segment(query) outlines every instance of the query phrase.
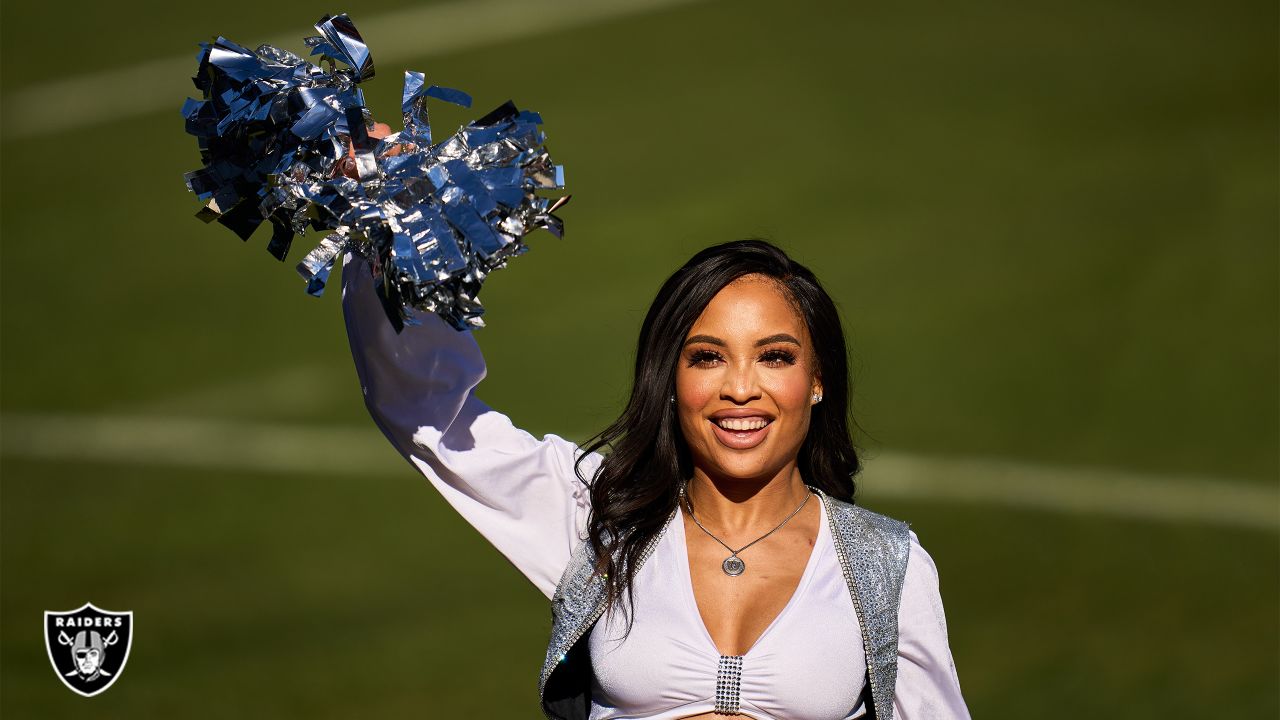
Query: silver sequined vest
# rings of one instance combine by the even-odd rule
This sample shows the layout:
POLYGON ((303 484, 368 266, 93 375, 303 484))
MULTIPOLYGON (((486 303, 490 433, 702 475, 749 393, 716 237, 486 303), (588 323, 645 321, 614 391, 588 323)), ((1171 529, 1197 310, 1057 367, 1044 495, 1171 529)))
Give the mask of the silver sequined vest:
MULTIPOLYGON (((861 625, 873 716, 879 720, 892 720, 894 690, 897 672, 898 613, 909 550, 908 524, 828 496, 816 489, 826 502, 827 517, 839 561, 861 625)), ((584 720, 589 716, 592 680, 587 634, 605 610, 605 581, 594 573, 595 557, 588 542, 582 542, 574 552, 552 598, 552 624, 551 637, 539 682, 543 711, 551 720, 584 720)), ((641 563, 649 557, 663 534, 658 532, 641 553, 641 563)))

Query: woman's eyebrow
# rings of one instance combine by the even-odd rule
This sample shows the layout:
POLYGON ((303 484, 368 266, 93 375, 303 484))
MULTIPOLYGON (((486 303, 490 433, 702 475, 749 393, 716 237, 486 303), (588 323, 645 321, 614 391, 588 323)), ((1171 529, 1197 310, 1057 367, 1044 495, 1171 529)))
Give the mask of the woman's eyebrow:
MULTIPOLYGON (((792 335, 785 333, 779 333, 759 339, 755 342, 755 346, 759 347, 775 343, 782 342, 790 343, 799 346, 801 345, 800 341, 792 335)), ((727 343, 723 340, 713 336, 700 334, 689 337, 684 344, 687 345, 698 343, 705 343, 723 347, 727 347, 727 343)))
POLYGON ((792 335, 785 333, 774 334, 756 341, 755 346, 758 347, 780 342, 785 342, 794 344, 800 346, 800 341, 792 335))
POLYGON ((705 335, 695 335, 688 338, 684 344, 687 345, 698 343, 705 343, 724 347, 728 345, 721 339, 713 336, 705 335))

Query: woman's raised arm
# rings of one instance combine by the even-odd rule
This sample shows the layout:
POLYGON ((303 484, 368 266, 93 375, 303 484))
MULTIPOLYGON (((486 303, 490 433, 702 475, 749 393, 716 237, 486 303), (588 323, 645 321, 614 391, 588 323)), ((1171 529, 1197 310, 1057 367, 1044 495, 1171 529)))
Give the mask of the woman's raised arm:
MULTIPOLYGON (((422 324, 394 332, 376 294, 368 262, 348 253, 343 267, 343 307, 349 341, 365 400, 374 421, 400 453, 433 484, 446 500, 549 598, 552 594, 585 525, 589 504, 587 489, 575 476, 573 465, 579 450, 573 443, 552 434, 540 440, 514 426, 506 416, 491 409, 475 397, 475 388, 485 376, 485 363, 471 332, 457 332, 432 313, 419 313, 422 324)), ((593 472, 601 459, 593 454, 583 465, 584 472, 593 472)))

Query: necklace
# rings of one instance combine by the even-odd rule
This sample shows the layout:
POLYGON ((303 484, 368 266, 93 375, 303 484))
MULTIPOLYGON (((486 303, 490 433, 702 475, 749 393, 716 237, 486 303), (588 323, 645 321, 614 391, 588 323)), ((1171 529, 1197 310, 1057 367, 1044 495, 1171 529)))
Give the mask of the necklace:
MULTIPOLYGON (((722 569, 728 576, 737 576, 743 574, 746 567, 744 561, 738 556, 741 552, 771 535, 784 526, 796 515, 801 511, 813 493, 810 490, 797 508, 777 526, 760 537, 744 546, 735 550, 729 546, 708 530, 697 518, 690 504, 689 507, 690 517, 701 530, 730 552, 730 556, 722 562, 722 569)), ((680 500, 683 507, 687 501, 683 485, 680 489, 680 500)))

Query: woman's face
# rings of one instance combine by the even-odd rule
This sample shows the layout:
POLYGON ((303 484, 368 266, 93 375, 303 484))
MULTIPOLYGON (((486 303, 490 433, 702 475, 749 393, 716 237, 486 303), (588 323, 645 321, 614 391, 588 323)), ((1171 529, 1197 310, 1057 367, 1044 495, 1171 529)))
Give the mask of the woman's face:
POLYGON ((676 375, 676 403, 682 432, 689 448, 695 470, 713 479, 768 480, 793 467, 808 429, 813 395, 822 393, 813 346, 804 321, 774 279, 759 275, 747 275, 726 286, 711 300, 686 337, 676 375))

